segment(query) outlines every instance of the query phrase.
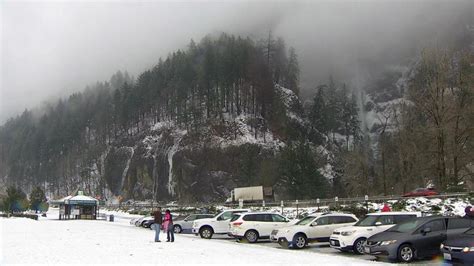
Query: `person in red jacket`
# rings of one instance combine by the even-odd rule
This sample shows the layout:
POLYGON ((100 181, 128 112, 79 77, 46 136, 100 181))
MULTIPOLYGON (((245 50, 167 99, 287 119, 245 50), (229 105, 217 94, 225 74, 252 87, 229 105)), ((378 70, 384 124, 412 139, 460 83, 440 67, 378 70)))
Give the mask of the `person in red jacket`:
POLYGON ((390 212, 391 210, 390 206, 386 203, 384 203, 384 205, 382 209, 380 210, 383 212, 390 212))
POLYGON ((165 213, 165 215, 163 223, 164 229, 167 233, 167 242, 174 242, 174 229, 172 216, 170 212, 170 210, 166 210, 165 213))

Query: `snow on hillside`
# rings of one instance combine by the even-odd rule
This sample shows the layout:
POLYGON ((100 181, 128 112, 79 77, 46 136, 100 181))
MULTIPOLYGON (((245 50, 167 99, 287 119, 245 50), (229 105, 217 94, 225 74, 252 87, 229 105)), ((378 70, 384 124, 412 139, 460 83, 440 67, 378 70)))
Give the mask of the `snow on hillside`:
MULTIPOLYGON (((392 200, 388 201, 388 205, 392 206, 396 204, 402 205, 404 211, 417 211, 424 212, 430 214, 452 215, 457 216, 463 216, 465 213, 465 208, 473 204, 468 200, 470 199, 454 198, 443 199, 437 198, 430 198, 418 197, 416 198, 411 198, 401 201, 396 200, 392 200)), ((375 210, 379 210, 383 207, 383 203, 370 203, 370 208, 375 210)))
MULTIPOLYGON (((251 120, 256 119, 253 115, 244 113, 234 117, 225 113, 219 123, 226 127, 228 132, 212 132, 209 127, 200 129, 204 135, 211 137, 211 144, 216 147, 224 148, 232 146, 239 146, 245 144, 255 144, 265 148, 277 150, 285 146, 285 143, 279 139, 268 129, 263 134, 261 128, 255 135, 255 130, 251 125, 251 120)), ((177 127, 175 123, 167 121, 162 121, 150 126, 153 135, 144 136, 142 142, 145 146, 148 155, 152 154, 154 144, 158 143, 162 137, 162 131, 169 130, 174 137, 181 138, 185 136, 188 132, 177 127)), ((276 84, 275 89, 286 108, 288 118, 292 119, 301 124, 305 123, 301 117, 292 111, 294 107, 295 103, 299 102, 298 96, 294 92, 276 84)), ((177 146, 172 149, 175 153, 180 150, 177 146)))
POLYGON ((273 135, 268 129, 264 135, 258 131, 256 137, 254 131, 251 127, 250 122, 251 116, 249 115, 241 114, 235 118, 229 117, 225 117, 225 123, 233 125, 233 129, 236 134, 230 134, 226 136, 212 135, 212 142, 218 147, 225 148, 231 146, 239 146, 245 144, 254 144, 262 146, 271 149, 277 149, 280 147, 284 147, 285 143, 280 140, 273 135))
POLYGON ((292 91, 283 87, 276 83, 275 88, 277 93, 285 106, 287 113, 287 117, 298 122, 298 123, 302 125, 305 124, 304 120, 298 115, 293 111, 295 103, 299 103, 299 99, 297 95, 292 91))

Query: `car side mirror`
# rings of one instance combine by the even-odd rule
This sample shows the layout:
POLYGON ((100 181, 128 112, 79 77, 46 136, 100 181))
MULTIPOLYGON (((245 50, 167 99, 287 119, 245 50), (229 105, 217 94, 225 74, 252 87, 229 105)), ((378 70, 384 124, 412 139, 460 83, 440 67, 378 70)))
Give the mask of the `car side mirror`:
POLYGON ((318 224, 316 221, 312 223, 311 226, 317 226, 318 224))
POLYGON ((379 226, 383 224, 381 222, 377 222, 376 221, 375 226, 379 226))
POLYGON ((421 231, 423 235, 427 235, 426 234, 431 232, 431 228, 427 227, 427 228, 422 229, 422 231, 421 231))

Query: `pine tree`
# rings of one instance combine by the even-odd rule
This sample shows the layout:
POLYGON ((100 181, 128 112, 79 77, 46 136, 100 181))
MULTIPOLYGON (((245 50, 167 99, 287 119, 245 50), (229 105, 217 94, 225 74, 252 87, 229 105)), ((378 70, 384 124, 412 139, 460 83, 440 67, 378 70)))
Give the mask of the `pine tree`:
POLYGON ((320 197, 326 197, 328 192, 329 185, 326 179, 321 174, 315 161, 315 154, 311 151, 310 146, 306 143, 300 142, 302 143, 296 143, 288 146, 281 152, 281 158, 279 163, 280 169, 279 169, 281 181, 284 183, 288 190, 288 193, 292 199, 312 199, 320 197))
POLYGON ((292 46, 289 50, 289 54, 287 70, 286 77, 285 79, 287 88, 293 91, 297 95, 299 95, 299 79, 300 71, 297 56, 295 49, 292 46))
POLYGON ((37 186, 32 191, 29 196, 30 203, 31 209, 35 211, 36 212, 41 211, 45 211, 45 208, 47 199, 46 199, 44 191, 41 188, 37 186))
POLYGON ((3 204, 5 212, 11 212, 9 213, 20 212, 25 211, 28 207, 28 202, 26 196, 26 194, 19 188, 13 187, 15 186, 11 186, 7 188, 6 193, 7 191, 7 196, 4 200, 3 204))

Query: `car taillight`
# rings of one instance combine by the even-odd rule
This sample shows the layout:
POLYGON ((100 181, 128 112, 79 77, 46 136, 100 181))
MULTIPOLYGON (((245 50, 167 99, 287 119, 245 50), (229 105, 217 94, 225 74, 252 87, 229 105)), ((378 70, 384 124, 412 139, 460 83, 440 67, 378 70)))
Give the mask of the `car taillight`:
POLYGON ((231 225, 235 226, 239 226, 244 222, 235 222, 231 225))

